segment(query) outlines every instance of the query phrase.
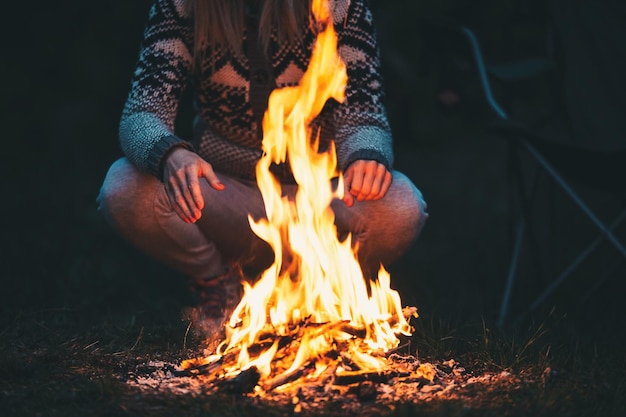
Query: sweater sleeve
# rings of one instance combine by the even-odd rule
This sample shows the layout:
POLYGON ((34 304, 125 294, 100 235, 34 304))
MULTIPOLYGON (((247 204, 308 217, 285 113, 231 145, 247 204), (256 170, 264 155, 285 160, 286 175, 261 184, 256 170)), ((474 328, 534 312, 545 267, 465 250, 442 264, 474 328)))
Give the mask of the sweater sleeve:
POLYGON ((350 163, 360 159, 376 160, 390 169, 393 163, 392 137, 383 101, 384 94, 378 47, 372 13, 366 0, 334 0, 334 14, 338 37, 338 53, 347 65, 348 83, 346 87, 345 101, 335 107, 334 113, 335 139, 339 169, 344 170, 350 163))
POLYGON ((177 137, 174 132, 175 121, 180 101, 189 77, 192 61, 191 53, 193 40, 193 24, 191 18, 184 13, 184 0, 155 0, 150 11, 137 63, 132 79, 131 89, 124 107, 119 127, 119 138, 123 152, 134 164, 158 177, 162 176, 160 170, 163 156, 174 147, 182 146, 192 149, 191 144, 177 137))

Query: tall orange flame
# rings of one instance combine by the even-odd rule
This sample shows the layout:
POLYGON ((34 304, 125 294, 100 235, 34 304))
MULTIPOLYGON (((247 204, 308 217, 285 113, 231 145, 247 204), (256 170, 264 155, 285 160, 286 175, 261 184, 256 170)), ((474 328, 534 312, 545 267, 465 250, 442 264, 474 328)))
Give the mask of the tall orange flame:
POLYGON ((330 179, 337 177, 335 147, 320 153, 318 140, 312 142, 310 123, 321 111, 327 100, 331 98, 343 103, 347 78, 346 67, 337 53, 337 38, 326 0, 313 0, 311 9, 317 22, 324 29, 317 37, 308 68, 299 85, 276 90, 270 96, 268 109, 263 120, 263 156, 256 167, 257 181, 263 197, 267 219, 256 222, 249 218, 253 231, 271 245, 276 256, 274 262, 253 286, 244 282, 244 296, 230 318, 228 339, 218 349, 218 355, 239 351, 237 363, 225 372, 235 373, 256 365, 263 379, 273 375, 272 364, 278 349, 278 339, 259 353, 251 354, 249 348, 268 336, 289 336, 298 327, 300 338, 299 347, 285 375, 307 364, 313 364, 322 372, 325 363, 324 356, 341 344, 351 359, 362 371, 380 371, 386 367, 381 353, 398 346, 398 333, 410 335, 410 327, 403 315, 399 294, 390 288, 390 276, 381 265, 378 280, 367 285, 350 238, 339 241, 330 204, 333 199, 342 197, 342 179, 334 192, 330 179), (281 186, 269 169, 271 164, 289 161, 298 188, 294 199, 283 196, 281 186))

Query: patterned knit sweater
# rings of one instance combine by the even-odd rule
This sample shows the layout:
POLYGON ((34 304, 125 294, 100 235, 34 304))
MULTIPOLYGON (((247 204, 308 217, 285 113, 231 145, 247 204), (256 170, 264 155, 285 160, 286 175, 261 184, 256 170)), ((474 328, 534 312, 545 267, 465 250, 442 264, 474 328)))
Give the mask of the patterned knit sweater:
MULTIPOLYGON (((119 130, 121 146, 126 156, 139 167, 159 177, 163 158, 172 147, 183 146, 193 149, 213 166, 214 170, 253 180, 255 165, 261 155, 261 139, 257 133, 257 123, 249 99, 250 77, 250 63, 246 56, 232 54, 225 48, 217 48, 207 51, 200 71, 192 72, 193 31, 193 17, 186 14, 183 0, 156 0, 151 9, 131 87, 122 115, 119 130), (173 129, 182 94, 188 85, 192 86, 196 115, 192 137, 187 140, 178 137, 173 129)), ((345 101, 328 103, 319 119, 322 131, 329 132, 335 142, 339 169, 343 170, 352 162, 359 159, 374 159, 391 169, 393 159, 390 129, 383 104, 383 92, 372 15, 366 0, 330 0, 338 39, 338 51, 347 66, 348 82, 345 101)), ((307 68, 314 39, 309 27, 305 27, 297 42, 279 44, 275 32, 271 38, 269 54, 272 74, 277 87, 296 85, 307 68)), ((279 176, 288 179, 288 173, 284 168, 279 176)))

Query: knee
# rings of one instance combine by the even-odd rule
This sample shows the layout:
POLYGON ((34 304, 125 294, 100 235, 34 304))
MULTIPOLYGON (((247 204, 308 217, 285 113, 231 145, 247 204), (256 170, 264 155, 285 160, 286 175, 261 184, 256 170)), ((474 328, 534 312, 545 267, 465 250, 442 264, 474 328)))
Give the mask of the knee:
POLYGON ((384 198, 355 206, 357 213, 351 217, 352 227, 348 229, 356 237, 359 244, 360 260, 368 271, 376 271, 381 262, 385 265, 391 264, 403 255, 417 239, 428 217, 426 203, 421 193, 408 177, 394 170, 392 184, 384 198))
POLYGON ((402 230, 398 236, 403 236, 407 246, 414 242, 421 232, 428 217, 427 204, 421 192, 407 176, 394 170, 392 186, 389 191, 389 202, 388 206, 393 212, 390 218, 394 219, 394 223, 402 230))
POLYGON ((427 206, 422 194, 406 176, 395 171, 392 186, 381 203, 384 207, 378 215, 376 225, 372 225, 372 232, 377 229, 376 244, 372 245, 380 255, 369 254, 373 256, 378 256, 381 262, 386 265, 394 262, 404 254, 414 244, 421 232, 428 217, 427 206))
POLYGON ((110 214, 112 208, 116 207, 116 203, 124 194, 123 188, 125 184, 121 180, 127 161, 123 158, 114 162, 109 169, 106 174, 98 195, 97 198, 98 209, 105 214, 110 214))
POLYGON ((124 215, 132 206, 133 196, 133 190, 137 188, 135 183, 138 170, 125 158, 121 158, 114 162, 109 169, 103 182, 96 200, 98 209, 109 223, 118 228, 123 221, 124 215))

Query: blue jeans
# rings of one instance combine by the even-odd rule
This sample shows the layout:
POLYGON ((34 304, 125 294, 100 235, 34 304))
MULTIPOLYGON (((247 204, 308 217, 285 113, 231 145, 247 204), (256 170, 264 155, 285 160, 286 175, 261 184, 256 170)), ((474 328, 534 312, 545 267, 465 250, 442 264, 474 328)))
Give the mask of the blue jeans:
MULTIPOLYGON (((269 245, 254 234, 249 226, 248 215, 256 220, 265 216, 262 197, 255 182, 216 173, 225 187, 222 191, 213 190, 205 181, 201 181, 205 203, 200 220, 193 224, 188 224, 181 220, 172 208, 162 183, 153 176, 140 170, 125 158, 121 158, 110 167, 98 196, 99 207, 105 217, 123 237, 148 254, 191 278, 205 278, 220 275, 232 261, 246 268, 259 271, 272 264, 273 252, 269 245)), ((384 198, 374 201, 356 202, 349 208, 340 200, 333 201, 331 205, 335 214, 335 223, 340 237, 351 233, 359 248, 358 256, 364 275, 374 278, 381 263, 387 265, 398 259, 417 238, 428 216, 425 203, 420 192, 405 175, 393 170, 392 185, 384 198)), ((295 193, 296 185, 285 185, 282 192, 295 193)))

